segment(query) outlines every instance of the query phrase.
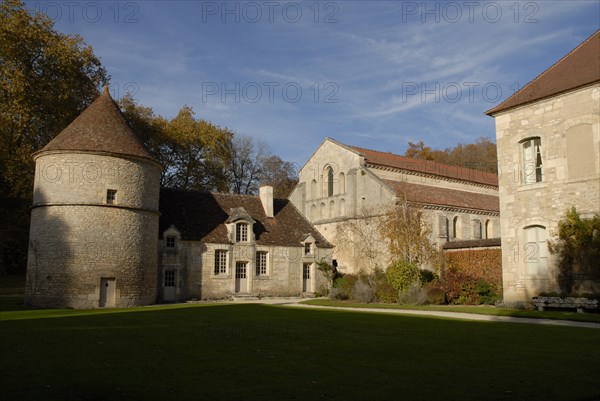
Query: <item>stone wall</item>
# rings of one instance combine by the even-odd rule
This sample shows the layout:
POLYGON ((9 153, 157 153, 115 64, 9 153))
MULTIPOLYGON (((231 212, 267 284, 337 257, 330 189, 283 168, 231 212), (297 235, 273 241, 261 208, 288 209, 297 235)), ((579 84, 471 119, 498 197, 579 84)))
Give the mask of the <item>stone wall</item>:
POLYGON ((158 201, 160 173, 159 164, 141 159, 87 153, 49 152, 36 157, 36 174, 34 186, 34 205, 32 209, 26 290, 26 302, 36 306, 93 308, 101 306, 101 280, 109 280, 111 288, 110 299, 104 299, 105 305, 119 307, 149 304, 156 302, 157 271, 158 201), (113 204, 107 201, 108 189, 117 191, 113 204))
POLYGON ((228 298, 236 294, 236 279, 235 274, 236 262, 247 262, 247 273, 246 287, 241 289, 238 293, 273 297, 282 296, 300 296, 303 292, 312 293, 319 291, 326 283, 325 278, 316 268, 316 262, 322 260, 331 260, 330 249, 317 249, 314 255, 305 256, 301 247, 268 246, 252 244, 207 244, 196 241, 181 241, 174 253, 165 252, 164 241, 161 241, 162 254, 161 271, 168 269, 176 270, 177 282, 177 301, 193 299, 221 299, 228 298), (215 253, 219 249, 227 252, 227 272, 222 274, 215 275, 215 253), (267 275, 256 275, 256 251, 267 252, 267 275), (303 291, 303 264, 310 264, 311 281, 309 291, 303 291))
POLYGON ((500 181, 502 250, 504 298, 506 302, 526 302, 541 292, 557 291, 555 259, 548 252, 543 236, 550 240, 557 234, 558 222, 570 207, 575 206, 584 218, 600 212, 600 84, 590 86, 503 112, 495 115, 499 165, 501 170, 500 181), (541 143, 542 181, 525 184, 524 174, 531 174, 531 166, 523 163, 522 154, 523 141, 529 138, 539 138, 541 143), (534 232, 538 240, 531 240, 534 232))

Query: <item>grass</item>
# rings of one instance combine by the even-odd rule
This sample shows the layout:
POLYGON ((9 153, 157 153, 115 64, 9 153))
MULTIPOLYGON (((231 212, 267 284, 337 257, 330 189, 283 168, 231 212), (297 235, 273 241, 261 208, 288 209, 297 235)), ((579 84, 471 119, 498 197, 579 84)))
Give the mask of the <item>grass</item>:
POLYGON ((325 299, 314 299, 301 302, 307 304, 312 305, 332 307, 351 307, 381 309, 393 309, 438 311, 468 313, 498 316, 506 316, 530 318, 592 322, 600 322, 600 314, 584 313, 580 313, 568 311, 545 311, 514 309, 489 306, 443 305, 409 305, 387 304, 369 304, 346 301, 341 301, 325 299))
POLYGON ((13 310, 0 313, 1 350, 0 385, 3 401, 22 400, 294 400, 438 400, 591 400, 600 396, 600 384, 593 373, 600 358, 600 331, 593 329, 453 320, 427 317, 384 315, 333 310, 308 310, 265 305, 196 304, 162 306, 112 310, 13 310))

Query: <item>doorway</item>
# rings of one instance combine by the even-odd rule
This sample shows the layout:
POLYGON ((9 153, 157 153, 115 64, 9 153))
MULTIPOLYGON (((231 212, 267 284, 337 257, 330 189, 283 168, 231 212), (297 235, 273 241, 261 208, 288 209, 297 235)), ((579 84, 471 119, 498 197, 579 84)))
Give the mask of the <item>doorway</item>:
POLYGON ((311 289, 311 278, 310 271, 311 265, 310 263, 306 263, 304 264, 303 265, 303 282, 302 291, 305 292, 312 292, 311 289))
POLYGON ((101 278, 100 288, 100 292, 99 307, 115 307, 115 291, 116 287, 114 278, 101 278))
POLYGON ((247 292, 247 262, 236 262, 235 285, 235 293, 247 292))

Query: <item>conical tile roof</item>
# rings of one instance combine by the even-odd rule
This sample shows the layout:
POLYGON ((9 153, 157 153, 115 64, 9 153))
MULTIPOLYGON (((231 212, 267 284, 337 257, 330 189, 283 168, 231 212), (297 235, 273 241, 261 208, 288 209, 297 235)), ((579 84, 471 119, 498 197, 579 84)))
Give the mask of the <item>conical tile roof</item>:
POLYGON ((119 154, 154 159, 128 124, 115 101, 111 97, 106 87, 104 92, 68 126, 42 149, 37 154, 50 151, 83 151, 119 154))

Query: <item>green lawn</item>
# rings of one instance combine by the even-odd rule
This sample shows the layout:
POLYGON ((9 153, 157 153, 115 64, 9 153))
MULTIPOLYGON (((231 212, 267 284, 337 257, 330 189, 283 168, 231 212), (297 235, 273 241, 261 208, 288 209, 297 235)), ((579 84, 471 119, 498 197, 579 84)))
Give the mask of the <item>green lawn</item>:
POLYGON ((3 401, 22 400, 128 400, 439 400, 592 400, 600 397, 600 384, 595 375, 600 357, 600 330, 593 329, 453 320, 436 318, 351 312, 340 310, 310 310, 251 304, 195 304, 98 311, 58 310, 20 310, 0 312, 1 353, 0 376, 0 394, 3 401))
POLYGON ((459 305, 409 305, 387 304, 379 304, 375 303, 369 304, 346 301, 341 301, 325 299, 314 299, 301 302, 310 305, 333 307, 350 307, 380 309, 393 309, 437 311, 468 313, 498 316, 507 316, 529 318, 578 321, 591 322, 600 322, 600 314, 596 313, 578 313, 574 311, 544 311, 503 308, 483 305, 479 306, 459 305))

